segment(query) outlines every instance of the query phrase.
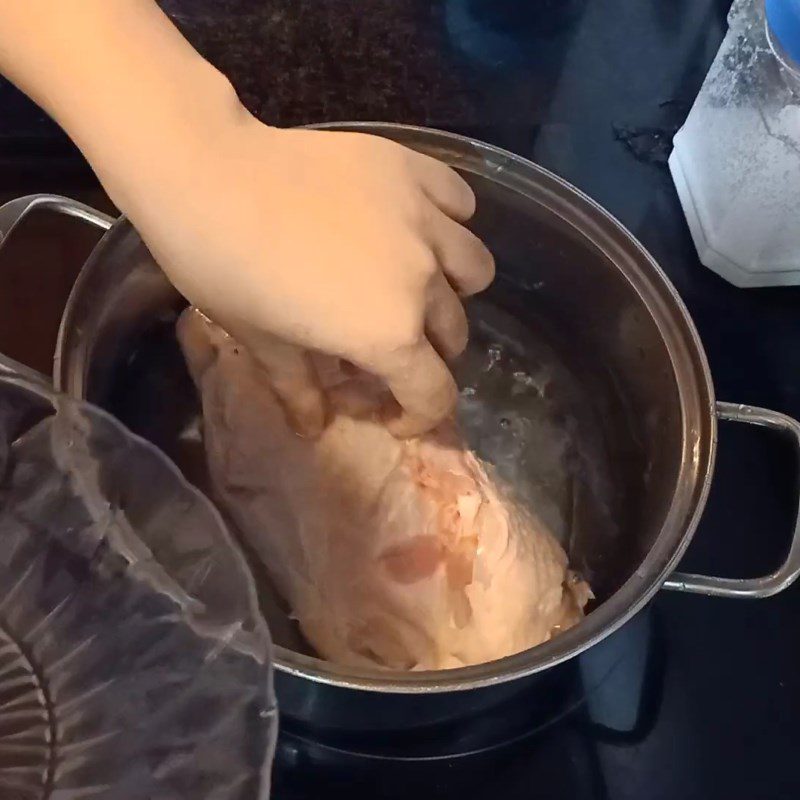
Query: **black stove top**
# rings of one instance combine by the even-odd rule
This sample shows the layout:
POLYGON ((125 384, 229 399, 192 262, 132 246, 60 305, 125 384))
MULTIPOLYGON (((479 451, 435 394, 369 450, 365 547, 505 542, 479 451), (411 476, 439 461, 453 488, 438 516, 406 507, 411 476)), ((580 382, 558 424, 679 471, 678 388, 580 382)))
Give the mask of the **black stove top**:
MULTIPOLYGON (((232 77, 247 104, 266 120, 287 124, 334 119, 384 119, 435 126, 470 134, 527 156, 568 179, 614 213, 653 253, 683 296, 701 332, 720 399, 767 406, 800 418, 800 290, 738 291, 699 265, 666 165, 672 135, 685 117, 725 31, 727 0, 536 0, 374 0, 367 4, 354 0, 164 0, 191 40, 232 77)), ((734 601, 661 592, 642 614, 564 671, 547 704, 525 694, 462 725, 379 740, 368 737, 317 741, 315 733, 284 726, 275 766, 275 797, 285 800, 343 795, 374 800, 397 798, 560 798, 624 800, 765 798, 795 800, 800 794, 800 635, 800 585, 763 601, 734 601)), ((799 468, 783 443, 760 431, 721 428, 719 462, 708 508, 682 568, 729 576, 751 576, 772 570, 785 551, 796 511, 799 468)), ((40 190, 69 192, 91 186, 91 173, 53 125, 8 87, 0 87, 0 191, 4 195, 40 190)))

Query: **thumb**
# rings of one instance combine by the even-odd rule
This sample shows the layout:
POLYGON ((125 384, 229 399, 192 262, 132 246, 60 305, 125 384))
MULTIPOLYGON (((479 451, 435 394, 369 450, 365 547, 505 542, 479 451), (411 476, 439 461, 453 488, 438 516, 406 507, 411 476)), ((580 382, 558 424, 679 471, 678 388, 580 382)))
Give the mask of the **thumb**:
POLYGON ((233 335, 247 347, 254 360, 264 369, 271 387, 284 410, 287 422, 296 433, 307 438, 316 438, 323 432, 326 422, 326 404, 315 367, 308 351, 303 348, 286 342, 262 331, 248 331, 241 336, 233 335))

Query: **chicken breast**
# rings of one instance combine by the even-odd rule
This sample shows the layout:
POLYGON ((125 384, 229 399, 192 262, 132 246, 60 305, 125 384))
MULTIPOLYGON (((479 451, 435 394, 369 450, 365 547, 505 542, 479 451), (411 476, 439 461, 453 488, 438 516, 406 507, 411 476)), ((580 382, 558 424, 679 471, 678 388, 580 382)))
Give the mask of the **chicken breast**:
POLYGON ((464 446, 454 424, 449 423, 420 439, 400 442, 390 434, 374 412, 381 388, 366 375, 342 371, 335 361, 319 363, 330 409, 330 422, 320 437, 312 441, 294 435, 258 364, 228 336, 196 311, 188 310, 178 322, 179 339, 202 400, 205 448, 216 498, 264 563, 306 637, 321 657, 345 665, 413 669, 451 668, 494 660, 540 644, 577 621, 590 594, 587 586, 569 571, 565 551, 529 510, 519 507, 496 486, 485 466, 464 446))

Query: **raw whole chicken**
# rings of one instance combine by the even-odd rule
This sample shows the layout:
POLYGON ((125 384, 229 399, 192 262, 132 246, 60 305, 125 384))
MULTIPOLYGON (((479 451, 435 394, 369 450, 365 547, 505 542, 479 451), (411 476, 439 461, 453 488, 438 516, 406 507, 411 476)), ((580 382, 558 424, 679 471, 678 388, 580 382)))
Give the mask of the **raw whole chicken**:
POLYGON ((306 440, 292 433, 259 365, 221 329, 190 308, 178 322, 179 339, 202 400, 205 444, 210 474, 217 500, 264 563, 308 641, 322 658, 345 665, 421 670, 459 667, 497 659, 537 645, 578 621, 591 592, 568 568, 565 551, 533 515, 506 497, 490 478, 486 467, 463 445, 454 424, 448 423, 418 440, 395 440, 374 412, 381 388, 368 376, 341 369, 338 362, 321 360, 318 366, 330 407, 330 422, 319 439, 306 440))

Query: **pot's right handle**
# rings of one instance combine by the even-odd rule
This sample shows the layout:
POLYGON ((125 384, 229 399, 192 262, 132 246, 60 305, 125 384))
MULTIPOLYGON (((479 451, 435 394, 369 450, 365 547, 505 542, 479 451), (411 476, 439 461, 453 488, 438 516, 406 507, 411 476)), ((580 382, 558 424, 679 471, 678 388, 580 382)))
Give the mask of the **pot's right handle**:
POLYGON ((0 246, 1 248, 15 227, 33 210, 50 210, 74 217, 95 225, 104 230, 108 230, 115 220, 110 216, 82 203, 62 196, 47 194, 35 194, 14 199, 0 206, 0 246))
MULTIPOLYGON (((741 598, 764 598, 781 592, 794 582, 800 573, 800 511, 799 507, 788 553, 783 563, 776 571, 763 577, 744 579, 721 578, 694 574, 673 573, 664 584, 664 588, 680 591, 704 594, 714 596, 741 598)), ((800 422, 780 413, 755 407, 718 402, 716 412, 719 420, 747 423, 772 429, 790 436, 800 457, 800 422)))

